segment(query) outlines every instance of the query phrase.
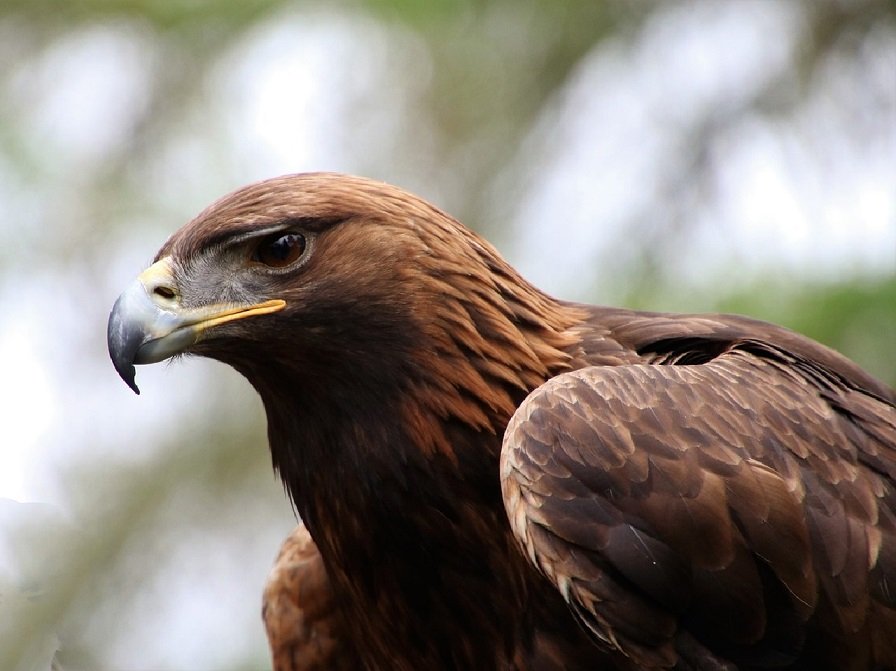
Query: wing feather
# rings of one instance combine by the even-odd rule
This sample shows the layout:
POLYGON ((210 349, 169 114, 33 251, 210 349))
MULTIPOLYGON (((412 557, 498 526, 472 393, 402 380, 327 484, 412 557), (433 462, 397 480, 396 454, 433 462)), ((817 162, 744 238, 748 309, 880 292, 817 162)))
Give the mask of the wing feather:
MULTIPOLYGON (((587 368, 556 377, 532 393, 516 412, 505 433, 501 469, 505 505, 517 540, 534 565, 555 584, 576 615, 598 638, 646 667, 670 667, 711 656, 739 664, 781 664, 797 660, 809 636, 856 649, 853 657, 893 665, 893 626, 896 622, 896 538, 893 471, 896 448, 896 411, 888 399, 855 387, 822 366, 752 343, 700 365, 635 365, 587 368)), ((812 645, 825 669, 824 645, 812 645)))

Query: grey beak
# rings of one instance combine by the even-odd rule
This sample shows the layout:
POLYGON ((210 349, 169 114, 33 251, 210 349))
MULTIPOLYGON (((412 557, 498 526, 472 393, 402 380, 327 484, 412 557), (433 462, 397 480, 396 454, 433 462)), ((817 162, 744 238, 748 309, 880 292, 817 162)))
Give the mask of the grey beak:
POLYGON ((205 335, 207 331, 231 321, 278 312, 287 305, 283 299, 272 299, 250 304, 214 304, 189 308, 181 304, 180 293, 173 276, 171 258, 165 257, 146 269, 117 299, 110 314, 107 331, 108 350, 115 369, 124 382, 138 395, 139 390, 135 382, 135 365, 155 363, 183 352, 205 335))

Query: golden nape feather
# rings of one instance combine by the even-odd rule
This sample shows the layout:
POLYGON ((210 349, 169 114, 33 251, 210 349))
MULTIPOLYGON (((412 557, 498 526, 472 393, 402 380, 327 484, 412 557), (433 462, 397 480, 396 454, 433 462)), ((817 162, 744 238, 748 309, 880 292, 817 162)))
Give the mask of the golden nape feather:
POLYGON ((525 281, 488 243, 427 202, 392 186, 356 177, 318 173, 286 176, 247 186, 216 202, 170 238, 154 261, 117 300, 109 321, 109 351, 118 372, 134 389, 134 364, 153 363, 184 352, 227 362, 248 379, 265 403, 272 460, 304 524, 286 541, 265 593, 264 615, 277 671, 324 668, 416 669, 807 669, 896 669, 896 394, 835 351, 780 327, 738 316, 660 314, 556 301, 525 281))

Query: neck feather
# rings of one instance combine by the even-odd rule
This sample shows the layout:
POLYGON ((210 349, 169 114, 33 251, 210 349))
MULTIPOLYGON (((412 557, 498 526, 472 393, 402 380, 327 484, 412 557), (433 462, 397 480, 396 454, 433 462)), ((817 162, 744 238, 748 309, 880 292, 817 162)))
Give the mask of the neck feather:
MULTIPOLYGON (((473 247, 474 260, 453 271, 443 263, 425 275, 430 303, 409 306, 407 330, 399 340, 416 346, 354 358, 350 353, 322 364, 307 359, 299 366, 282 361, 275 380, 256 371, 245 371, 262 396, 267 412, 273 461, 322 554, 337 593, 358 612, 359 626, 371 629, 369 640, 389 640, 396 632, 374 630, 378 622, 407 621, 401 609, 409 607, 455 626, 484 631, 498 627, 500 604, 521 603, 527 590, 501 502, 498 466, 503 431, 513 411, 532 389, 571 365, 569 353, 576 343, 574 326, 584 318, 577 308, 556 302, 525 282, 487 246, 473 247), (373 620, 363 615, 363 608, 377 608, 383 617, 373 620), (396 594, 394 603, 381 603, 381 594, 396 594)), ((443 651, 438 641, 426 642, 427 632, 439 628, 420 619, 421 660, 460 654, 447 637, 443 651)), ((460 668, 487 651, 470 649, 457 661, 460 668)), ((494 634, 508 640, 517 634, 503 630, 494 634)), ((408 640, 393 640, 394 650, 407 646, 408 640)))

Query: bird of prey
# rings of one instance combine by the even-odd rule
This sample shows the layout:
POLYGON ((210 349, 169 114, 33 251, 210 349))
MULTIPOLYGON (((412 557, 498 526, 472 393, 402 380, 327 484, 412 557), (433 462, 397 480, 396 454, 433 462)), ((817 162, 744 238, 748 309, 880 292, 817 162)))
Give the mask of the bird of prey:
POLYGON ((287 175, 250 185, 215 202, 165 242, 154 262, 117 299, 108 324, 109 353, 121 377, 136 391, 134 364, 150 364, 184 352, 228 363, 252 383, 265 405, 272 460, 304 524, 284 551, 267 592, 266 616, 277 668, 456 669, 838 669, 896 669, 896 393, 829 348, 781 327, 739 316, 652 313, 558 301, 527 282, 488 243, 432 204, 388 184, 335 173, 287 175))

